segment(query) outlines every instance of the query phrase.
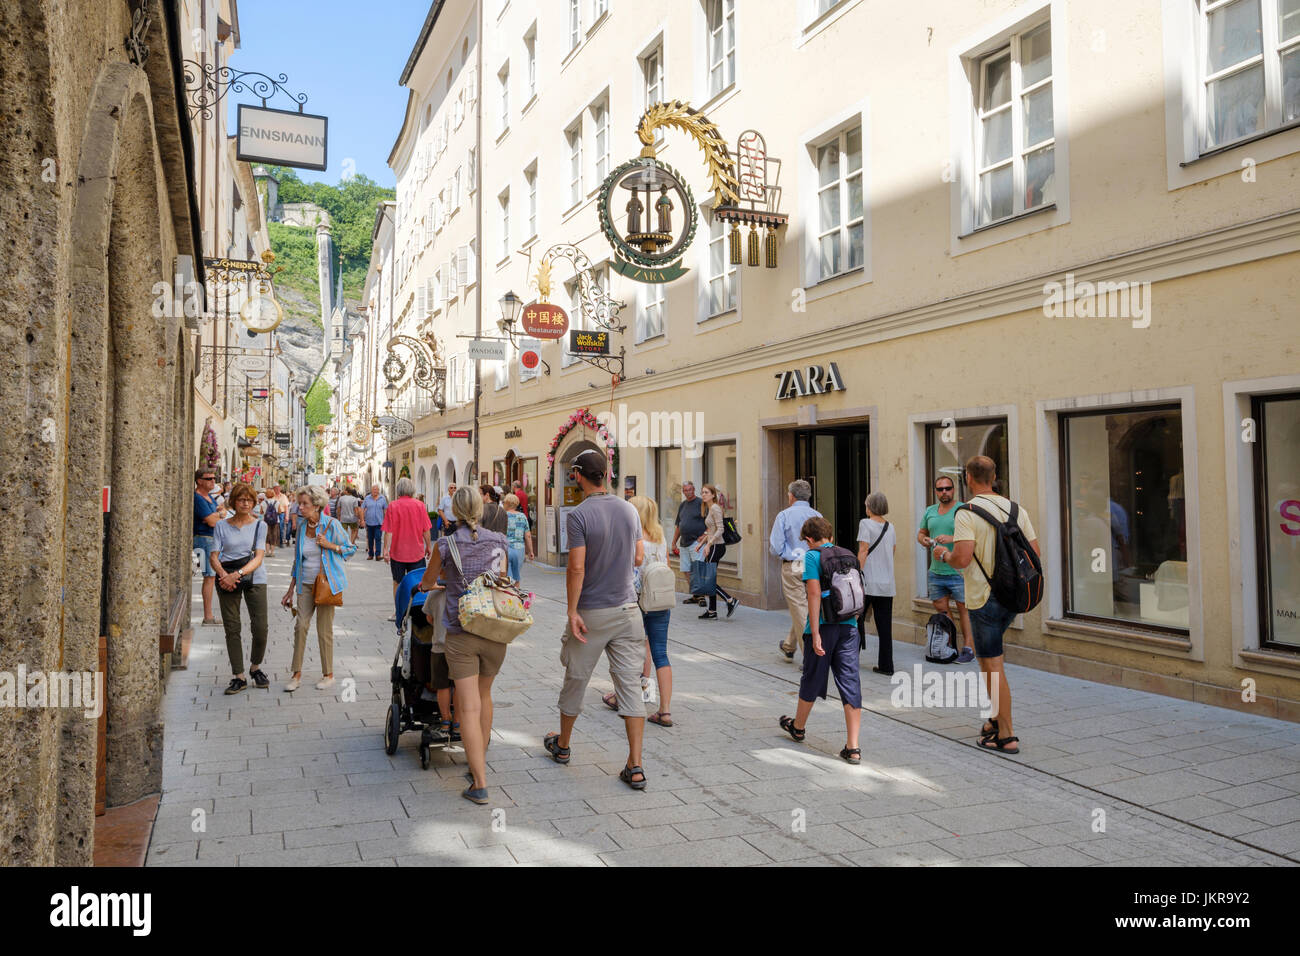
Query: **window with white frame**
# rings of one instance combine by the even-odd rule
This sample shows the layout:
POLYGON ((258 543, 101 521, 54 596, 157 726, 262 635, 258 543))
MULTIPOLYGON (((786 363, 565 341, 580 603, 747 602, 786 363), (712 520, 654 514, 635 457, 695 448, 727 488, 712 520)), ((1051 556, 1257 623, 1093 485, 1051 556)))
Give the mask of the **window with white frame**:
POLYGON ((570 184, 570 205, 576 205, 583 200, 583 159, 581 119, 566 131, 566 136, 569 148, 570 184))
POLYGON ((500 90, 501 111, 500 116, 500 131, 503 133, 509 129, 510 121, 509 98, 509 66, 508 61, 498 75, 500 90))
POLYGON ((462 170, 458 166, 453 175, 451 195, 452 195, 452 210, 459 209, 461 202, 461 186, 462 170))
MULTIPOLYGON (((664 79, 663 48, 661 43, 643 57, 641 61, 645 92, 644 105, 647 108, 664 100, 664 79)), ((655 129, 655 141, 656 145, 663 142, 663 127, 655 129)))
POLYGON ((465 247, 466 264, 464 286, 467 289, 477 283, 478 279, 477 275, 478 261, 477 238, 472 238, 465 247))
POLYGON ((841 131, 815 149, 815 157, 818 179, 818 245, 819 279, 823 280, 864 267, 864 211, 862 145, 862 127, 858 125, 841 131))
MULTIPOLYGON (((570 330, 583 330, 588 327, 582 309, 582 300, 579 281, 575 279, 566 283, 565 287, 569 295, 570 330)), ((567 337, 560 339, 562 354, 561 368, 567 368, 579 360, 568 352, 567 337)))
POLYGON ((503 260, 509 257, 511 249, 510 244, 510 192, 508 188, 499 195, 500 217, 500 234, 501 238, 500 257, 503 260))
POLYGON ((527 189, 528 199, 528 215, 527 238, 534 238, 537 234, 537 219, 538 197, 537 177, 538 167, 536 161, 524 171, 524 177, 527 189))
POLYGON ((466 167, 467 173, 467 187, 468 193, 472 194, 476 189, 476 166, 477 152, 475 147, 470 147, 468 151, 466 167))
POLYGON ((1202 46, 1202 149, 1208 151, 1300 120, 1300 0, 1200 0, 1200 34, 1202 46))
POLYGON ((569 0, 569 46, 570 52, 579 45, 582 36, 581 15, 581 0, 569 0))
POLYGON ((735 0, 705 0, 707 19, 708 90, 710 99, 735 83, 735 0))
POLYGON ((537 35, 537 27, 535 23, 524 37, 524 43, 526 55, 526 76, 528 97, 530 101, 537 93, 537 57, 536 53, 537 35))
POLYGON ((664 334, 665 322, 666 286, 660 282, 653 284, 645 284, 642 292, 643 298, 643 305, 636 322, 636 343, 640 343, 664 334))
POLYGON ((592 0, 593 15, 592 20, 593 24, 608 11, 608 0, 592 0))
POLYGON ((708 281, 709 285, 708 306, 708 316, 712 317, 736 309, 736 279, 737 267, 730 262, 727 231, 727 224, 722 220, 714 216, 711 209, 708 213, 710 222, 708 252, 708 281))
POLYGON ((610 166, 610 147, 608 101, 602 101, 592 106, 591 110, 595 135, 596 165, 596 180, 602 183, 608 174, 610 166))
POLYGON ((978 62, 975 140, 976 224, 982 226, 1052 204, 1055 200, 1055 131, 1053 109, 1052 57, 1050 24, 1045 22, 1027 31, 1010 36, 1006 45, 982 57, 978 62))
POLYGON ((494 362, 495 384, 498 390, 508 387, 510 383, 510 370, 514 356, 514 346, 507 341, 504 345, 505 357, 503 361, 494 362))
POLYGON ((443 271, 440 267, 434 271, 433 280, 433 307, 435 312, 441 310, 445 304, 445 290, 443 282, 443 271))

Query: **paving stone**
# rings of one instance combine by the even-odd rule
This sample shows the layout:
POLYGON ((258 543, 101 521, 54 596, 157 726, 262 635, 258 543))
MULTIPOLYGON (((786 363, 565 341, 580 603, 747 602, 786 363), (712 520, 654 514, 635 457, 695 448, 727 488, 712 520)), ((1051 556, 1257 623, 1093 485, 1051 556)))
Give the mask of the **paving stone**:
POLYGON ((652 866, 703 867, 753 865, 769 862, 769 858, 738 837, 725 838, 600 853, 600 858, 610 866, 652 866))

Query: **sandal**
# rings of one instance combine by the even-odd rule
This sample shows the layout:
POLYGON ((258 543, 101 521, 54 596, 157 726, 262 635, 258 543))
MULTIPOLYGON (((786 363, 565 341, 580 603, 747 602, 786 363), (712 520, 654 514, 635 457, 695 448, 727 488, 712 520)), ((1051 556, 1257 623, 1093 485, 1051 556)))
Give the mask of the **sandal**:
POLYGON ((982 727, 979 736, 983 738, 996 736, 997 730, 997 720, 991 717, 982 727))
POLYGON ((1004 738, 1000 738, 995 736, 981 738, 978 745, 981 749, 990 750, 995 750, 1010 755, 1018 755, 1020 752, 1019 746, 1014 750, 1008 750, 1007 745, 1014 743, 1018 744, 1019 738, 1014 736, 1004 738))
POLYGON ((793 718, 783 715, 779 721, 779 726, 788 733, 797 742, 804 742, 806 735, 806 729, 797 728, 794 724, 793 718))
POLYGON ((861 752, 860 748, 846 748, 840 751, 839 756, 847 762, 851 764, 860 764, 861 760, 861 752))
POLYGON ((602 702, 608 707, 613 710, 618 710, 616 694, 611 692, 602 696, 602 702))
POLYGON ((663 727, 673 727, 674 723, 671 718, 670 712, 656 712, 646 718, 648 722, 656 724, 663 727))
POLYGON ((620 773, 620 779, 627 784, 634 790, 641 790, 645 789, 647 783, 645 774, 641 766, 637 766, 629 767, 625 766, 620 773), (640 780, 632 779, 639 774, 640 780))
POLYGON ((558 745, 559 734, 550 734, 545 737, 543 743, 545 748, 551 755, 553 760, 557 763, 566 765, 570 762, 571 749, 567 747, 562 747, 558 745))

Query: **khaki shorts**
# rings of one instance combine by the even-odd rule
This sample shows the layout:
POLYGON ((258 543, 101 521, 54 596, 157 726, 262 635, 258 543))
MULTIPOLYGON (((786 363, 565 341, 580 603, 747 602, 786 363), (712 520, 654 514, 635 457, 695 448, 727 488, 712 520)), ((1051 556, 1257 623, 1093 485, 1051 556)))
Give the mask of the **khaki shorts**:
POLYGON ((505 658, 507 646, 467 632, 448 632, 446 636, 445 656, 450 679, 455 681, 476 676, 492 677, 499 673, 505 658))

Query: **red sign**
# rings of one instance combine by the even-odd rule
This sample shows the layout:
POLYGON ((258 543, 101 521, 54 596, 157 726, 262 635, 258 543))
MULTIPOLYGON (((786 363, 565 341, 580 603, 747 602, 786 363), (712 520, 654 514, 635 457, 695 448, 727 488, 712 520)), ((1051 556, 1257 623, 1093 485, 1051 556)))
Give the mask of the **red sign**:
POLYGON ((472 430, 448 430, 447 435, 448 438, 457 439, 470 439, 472 434, 472 430))
POLYGON ((111 496, 111 486, 102 486, 101 501, 102 513, 106 514, 110 512, 111 496))
POLYGON ((568 318, 565 310, 554 304, 538 302, 528 305, 523 309, 522 324, 524 332, 529 335, 541 339, 553 340, 563 337, 568 330, 568 318))
POLYGON ((520 360, 524 368, 531 370, 537 368, 540 361, 540 357, 537 351, 533 349, 527 349, 521 353, 520 360))

